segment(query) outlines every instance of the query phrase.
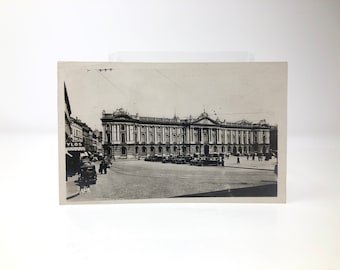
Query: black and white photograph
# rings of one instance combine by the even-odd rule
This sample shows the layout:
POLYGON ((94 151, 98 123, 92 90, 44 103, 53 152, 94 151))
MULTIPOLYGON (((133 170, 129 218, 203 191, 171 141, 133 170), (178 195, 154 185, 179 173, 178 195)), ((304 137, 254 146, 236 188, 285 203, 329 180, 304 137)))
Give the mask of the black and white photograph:
POLYGON ((0 2, 1 77, 0 135, 1 181, 0 269, 9 270, 111 269, 126 270, 205 270, 209 269, 262 270, 340 270, 340 139, 340 75, 340 1, 328 0, 289 1, 163 0, 78 0, 72 1, 4 0, 0 2))
POLYGON ((60 202, 65 204, 131 202, 210 202, 284 202, 285 198, 287 86, 287 63, 282 62, 264 63, 129 63, 109 62, 105 63, 59 62, 58 67, 60 185, 60 202))

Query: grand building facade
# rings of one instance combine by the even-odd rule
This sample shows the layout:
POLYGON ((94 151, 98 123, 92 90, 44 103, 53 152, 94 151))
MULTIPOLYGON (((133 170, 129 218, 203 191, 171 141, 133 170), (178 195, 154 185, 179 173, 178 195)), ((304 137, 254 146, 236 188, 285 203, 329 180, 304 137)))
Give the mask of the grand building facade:
POLYGON ((258 123, 252 123, 245 120, 237 122, 229 122, 212 119, 206 112, 202 113, 199 117, 195 118, 190 117, 185 119, 181 119, 177 117, 171 118, 143 117, 138 115, 131 115, 122 109, 118 109, 112 113, 107 113, 103 111, 101 120, 103 128, 103 147, 106 154, 122 158, 135 158, 140 156, 153 155, 157 154, 162 155, 185 155, 197 153, 204 154, 214 153, 249 154, 256 152, 261 153, 268 153, 270 150, 270 131, 271 127, 263 120, 258 123))

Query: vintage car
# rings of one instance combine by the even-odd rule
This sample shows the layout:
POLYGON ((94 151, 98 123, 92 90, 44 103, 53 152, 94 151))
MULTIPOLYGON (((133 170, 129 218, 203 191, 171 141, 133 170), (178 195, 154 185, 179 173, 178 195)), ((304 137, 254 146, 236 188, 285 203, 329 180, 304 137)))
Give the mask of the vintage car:
POLYGON ((162 160, 162 156, 160 155, 149 155, 151 156, 147 156, 144 160, 146 161, 157 162, 161 162, 162 160))
POLYGON ((195 157, 190 161, 190 165, 203 166, 221 166, 223 165, 222 158, 217 154, 211 154, 207 156, 201 156, 195 157))
POLYGON ((162 155, 154 155, 151 161, 157 162, 161 162, 162 160, 162 155))
POLYGON ((222 158, 218 155, 220 154, 214 153, 211 154, 210 153, 204 161, 203 165, 206 166, 218 166, 222 165, 222 158))
POLYGON ((194 157, 194 158, 190 160, 189 164, 192 166, 203 166, 205 158, 206 157, 194 157))
POLYGON ((184 155, 185 163, 190 163, 190 161, 194 158, 192 156, 188 155, 186 155, 185 157, 184 155))
POLYGON ((205 166, 218 166, 222 165, 221 159, 218 155, 212 154, 208 156, 204 159, 203 164, 205 166))
POLYGON ((185 164, 186 162, 185 157, 183 156, 177 156, 175 159, 175 163, 178 164, 185 164))
POLYGON ((151 161, 151 157, 152 156, 148 155, 144 158, 144 161, 151 161))
POLYGON ((80 172, 78 181, 79 185, 81 188, 85 186, 89 188, 90 184, 96 184, 97 178, 96 170, 94 165, 89 162, 83 162, 80 168, 80 172))
POLYGON ((162 157, 162 163, 173 163, 174 159, 175 158, 171 155, 166 155, 162 157))

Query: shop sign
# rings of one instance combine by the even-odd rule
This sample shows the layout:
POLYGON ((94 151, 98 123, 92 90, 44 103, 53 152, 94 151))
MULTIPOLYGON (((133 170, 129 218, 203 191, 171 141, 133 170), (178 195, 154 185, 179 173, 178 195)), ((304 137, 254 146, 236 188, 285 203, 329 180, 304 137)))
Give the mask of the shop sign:
POLYGON ((83 147, 83 143, 81 142, 66 142, 66 148, 73 147, 83 147))

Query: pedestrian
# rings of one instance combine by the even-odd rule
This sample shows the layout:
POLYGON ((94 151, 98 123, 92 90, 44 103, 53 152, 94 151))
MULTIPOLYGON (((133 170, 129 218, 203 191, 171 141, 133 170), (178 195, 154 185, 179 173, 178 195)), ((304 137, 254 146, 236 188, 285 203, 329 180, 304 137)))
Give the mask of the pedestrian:
POLYGON ((224 156, 222 156, 222 166, 224 166, 224 156))
POLYGON ((103 163, 103 168, 104 174, 107 174, 107 164, 105 160, 103 163))
POLYGON ((237 158, 237 164, 240 164, 240 159, 238 155, 237 158))
POLYGON ((104 165, 103 167, 104 163, 104 160, 102 160, 99 167, 99 173, 102 174, 103 173, 103 169, 104 165))

